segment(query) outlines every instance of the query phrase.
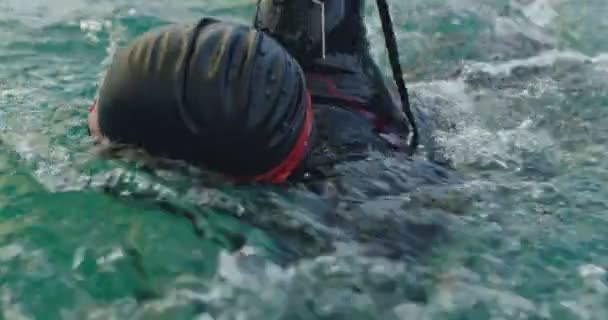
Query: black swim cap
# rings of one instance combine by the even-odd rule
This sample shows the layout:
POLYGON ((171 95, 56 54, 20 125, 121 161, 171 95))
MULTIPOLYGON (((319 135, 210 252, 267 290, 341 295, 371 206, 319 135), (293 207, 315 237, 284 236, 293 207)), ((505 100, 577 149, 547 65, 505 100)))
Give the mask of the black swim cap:
POLYGON ((310 131, 309 99, 302 70, 293 58, 273 39, 248 27, 205 18, 196 26, 170 25, 141 35, 126 48, 117 52, 100 91, 98 105, 100 127, 103 134, 115 142, 139 146, 154 154, 198 163, 230 176, 241 177, 253 177, 273 171, 277 166, 285 166, 286 158, 295 159, 294 148, 308 138, 310 131))

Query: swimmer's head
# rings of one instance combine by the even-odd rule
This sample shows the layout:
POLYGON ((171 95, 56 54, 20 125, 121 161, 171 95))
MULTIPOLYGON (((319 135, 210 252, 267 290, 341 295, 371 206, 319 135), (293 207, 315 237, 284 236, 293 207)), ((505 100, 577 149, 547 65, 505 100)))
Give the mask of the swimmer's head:
POLYGON ((302 70, 295 60, 272 38, 245 26, 232 24, 204 18, 197 26, 175 25, 167 26, 142 35, 116 54, 100 90, 97 109, 89 114, 90 133, 102 135, 113 142, 138 146, 154 154, 199 163, 230 176, 250 178, 265 174, 284 164, 287 158, 294 158, 293 152, 302 139, 310 134, 310 105, 302 70))

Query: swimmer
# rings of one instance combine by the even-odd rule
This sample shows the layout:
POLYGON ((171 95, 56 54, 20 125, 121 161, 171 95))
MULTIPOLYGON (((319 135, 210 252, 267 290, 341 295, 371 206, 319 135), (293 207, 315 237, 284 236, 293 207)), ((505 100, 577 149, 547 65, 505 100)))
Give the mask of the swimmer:
POLYGON ((95 102, 89 112, 89 132, 101 143, 124 144, 141 148, 153 155, 190 162, 218 172, 236 181, 279 183, 323 174, 321 168, 329 168, 340 161, 365 156, 370 149, 388 153, 403 147, 391 135, 406 136, 411 133, 405 115, 393 100, 377 66, 371 58, 363 18, 363 0, 325 0, 321 5, 318 1, 296 0, 279 2, 261 0, 258 4, 253 28, 205 17, 196 25, 169 25, 145 33, 117 52, 106 74, 95 102))

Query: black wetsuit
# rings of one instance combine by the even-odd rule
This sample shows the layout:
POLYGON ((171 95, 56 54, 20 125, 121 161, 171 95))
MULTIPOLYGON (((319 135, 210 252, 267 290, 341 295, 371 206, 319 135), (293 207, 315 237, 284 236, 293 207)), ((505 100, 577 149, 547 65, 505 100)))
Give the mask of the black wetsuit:
POLYGON ((306 74, 307 86, 311 94, 314 108, 316 133, 319 137, 313 151, 311 168, 328 167, 333 163, 355 158, 367 157, 370 150, 385 152, 404 152, 404 143, 409 132, 405 116, 394 100, 385 83, 382 74, 370 55, 364 19, 364 0, 325 0, 325 17, 320 15, 320 7, 311 1, 305 0, 282 1, 260 0, 254 22, 254 26, 275 38, 297 59, 306 74), (321 19, 325 19, 325 30, 320 30, 321 19), (321 42, 325 35, 325 53, 321 42), (387 134, 393 138, 388 140, 387 134))

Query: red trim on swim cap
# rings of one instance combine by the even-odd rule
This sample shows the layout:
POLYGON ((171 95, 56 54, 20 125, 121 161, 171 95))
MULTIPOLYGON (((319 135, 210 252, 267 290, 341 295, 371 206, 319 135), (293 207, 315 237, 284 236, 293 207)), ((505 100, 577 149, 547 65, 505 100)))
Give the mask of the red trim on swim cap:
MULTIPOLYGON (((312 122, 313 118, 312 113, 312 101, 310 93, 306 90, 306 102, 304 123, 295 144, 284 160, 272 169, 265 173, 255 176, 252 178, 235 178, 236 180, 240 180, 256 182, 267 182, 275 184, 279 184, 284 183, 297 167, 305 156, 312 129, 312 122)), ((94 101, 92 105, 87 109, 89 113, 94 111, 97 106, 97 101, 94 101)))
POLYGON ((97 106, 97 102, 95 99, 90 107, 89 105, 88 112, 90 113, 94 111, 97 106))
POLYGON ((284 183, 297 167, 305 156, 312 129, 312 122, 313 118, 312 113, 312 101, 310 93, 306 90, 306 106, 304 123, 294 146, 284 160, 275 167, 267 172, 256 176, 251 179, 254 182, 268 182, 276 184, 284 183))

